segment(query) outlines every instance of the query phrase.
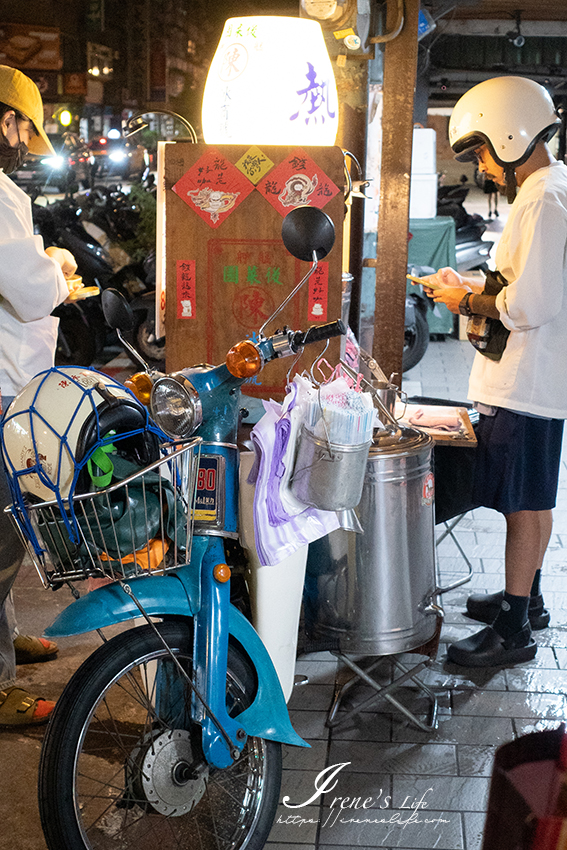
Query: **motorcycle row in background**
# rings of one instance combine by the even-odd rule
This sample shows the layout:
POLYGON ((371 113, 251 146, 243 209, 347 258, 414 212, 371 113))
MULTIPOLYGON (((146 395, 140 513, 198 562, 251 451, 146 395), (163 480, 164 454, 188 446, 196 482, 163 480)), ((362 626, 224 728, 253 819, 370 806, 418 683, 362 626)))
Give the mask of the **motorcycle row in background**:
MULTIPOLYGON (((157 369, 165 366, 164 341, 155 340, 155 238, 156 204, 155 187, 147 149, 124 139, 100 139, 87 145, 76 134, 66 133, 52 139, 57 156, 30 159, 11 176, 32 197, 32 212, 35 232, 43 237, 45 246, 55 245, 72 251, 78 266, 77 271, 86 287, 113 288, 121 292, 131 305, 135 318, 131 341, 146 362, 157 369), (127 192, 118 184, 94 182, 105 178, 133 181, 127 192), (65 195, 53 201, 49 196, 50 190, 65 195)), ((60 305, 54 312, 60 321, 55 365, 75 365, 88 366, 100 361, 105 348, 116 344, 115 334, 105 324, 99 297, 60 305)))
MULTIPOLYGON (((155 301, 156 279, 155 246, 156 196, 150 156, 146 148, 129 139, 103 137, 87 143, 74 132, 50 137, 56 156, 28 159, 11 177, 31 195, 35 231, 43 237, 45 246, 54 245, 66 248, 75 256, 84 285, 117 289, 128 299, 135 318, 130 342, 150 367, 165 369, 165 339, 155 337, 155 301), (108 181, 131 182, 129 191, 108 181), (49 191, 65 195, 62 199, 49 201, 49 191)), ((53 312, 60 320, 56 364, 89 366, 101 359, 105 347, 116 345, 115 334, 106 327, 98 297, 61 305, 53 312)), ((470 187, 460 184, 439 187, 437 215, 454 217, 456 230, 456 266, 458 271, 486 270, 493 242, 482 239, 487 226, 481 216, 469 214, 463 206, 470 187)), ((430 338, 427 314, 434 307, 419 286, 406 294, 406 307, 403 364, 404 372, 416 366, 425 354, 430 338)), ((434 269, 423 266, 407 270, 419 276, 432 273, 434 269)))

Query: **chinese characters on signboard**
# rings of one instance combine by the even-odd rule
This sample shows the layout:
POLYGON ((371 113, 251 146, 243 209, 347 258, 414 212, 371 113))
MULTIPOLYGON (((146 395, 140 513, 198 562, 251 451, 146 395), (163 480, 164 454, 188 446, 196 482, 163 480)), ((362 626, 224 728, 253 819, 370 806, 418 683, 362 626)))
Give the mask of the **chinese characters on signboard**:
POLYGON ((210 149, 173 185, 173 191, 211 227, 216 228, 235 210, 254 188, 253 184, 229 161, 217 149, 210 149))
POLYGON ((252 146, 234 165, 217 150, 211 147, 175 184, 172 190, 211 227, 216 228, 245 200, 255 187, 272 206, 284 217, 293 207, 307 205, 323 208, 340 190, 302 148, 297 148, 277 166, 257 146, 252 146))
POLYGON ((328 284, 328 273, 329 269, 328 262, 320 262, 316 270, 309 279, 308 316, 309 321, 318 322, 327 322, 328 284))
POLYGON ((307 125, 311 121, 324 124, 326 119, 335 119, 336 111, 331 109, 328 94, 328 84, 319 77, 313 65, 307 61, 307 70, 306 74, 307 84, 303 89, 297 91, 298 97, 304 96, 298 110, 290 116, 290 121, 303 120, 307 125))
POLYGON ((338 188, 304 150, 297 148, 265 177, 256 188, 283 217, 294 207, 306 205, 322 208, 339 192, 338 188))
POLYGON ((176 265, 177 271, 177 319, 196 319, 196 264, 194 260, 178 260, 176 265))

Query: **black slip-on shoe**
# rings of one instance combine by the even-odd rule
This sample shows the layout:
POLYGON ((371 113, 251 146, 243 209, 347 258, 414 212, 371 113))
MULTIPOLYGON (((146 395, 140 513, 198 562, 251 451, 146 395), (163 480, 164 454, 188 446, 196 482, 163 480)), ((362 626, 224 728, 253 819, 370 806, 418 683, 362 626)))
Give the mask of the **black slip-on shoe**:
POLYGON ((479 668, 504 666, 522 663, 533 659, 537 652, 537 645, 531 634, 530 624, 526 622, 522 629, 507 639, 502 638, 491 625, 471 636, 448 646, 447 660, 462 666, 479 668))
MULTIPOLYGON (((500 591, 492 594, 473 594, 468 597, 466 605, 466 614, 473 619, 489 624, 493 623, 500 610, 505 591, 500 591)), ((549 611, 545 608, 542 593, 529 598, 528 617, 532 630, 536 631, 544 629, 549 625, 550 619, 549 611)))

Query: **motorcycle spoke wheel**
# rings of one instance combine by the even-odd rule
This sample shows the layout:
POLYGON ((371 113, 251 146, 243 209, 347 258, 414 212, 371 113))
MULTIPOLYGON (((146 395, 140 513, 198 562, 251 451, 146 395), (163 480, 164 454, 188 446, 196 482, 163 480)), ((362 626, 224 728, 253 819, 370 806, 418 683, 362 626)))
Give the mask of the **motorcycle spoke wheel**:
MULTIPOLYGON (((200 727, 190 720, 191 691, 157 636, 148 625, 121 634, 96 651, 73 676, 57 705, 45 738, 40 767, 39 802, 43 828, 49 850, 173 850, 180 847, 195 850, 260 850, 266 841, 277 807, 281 776, 281 744, 250 737, 239 759, 226 769, 216 769, 205 763, 200 744, 200 727)), ((252 702, 255 678, 244 655, 230 646, 227 682, 227 704, 231 715, 237 715, 252 702)), ((162 623, 158 627, 183 667, 191 672, 191 631, 181 623, 162 623)))

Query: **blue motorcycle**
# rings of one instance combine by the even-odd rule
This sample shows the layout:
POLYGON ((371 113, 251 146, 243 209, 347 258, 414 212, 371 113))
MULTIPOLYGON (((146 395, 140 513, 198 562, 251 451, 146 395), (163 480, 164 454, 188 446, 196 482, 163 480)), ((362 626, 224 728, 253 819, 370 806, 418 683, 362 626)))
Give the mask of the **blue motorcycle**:
MULTIPOLYGON (((292 728, 278 677, 265 647, 245 616, 231 602, 227 544, 238 537, 238 451, 236 443, 242 383, 274 358, 297 355, 305 345, 346 332, 340 321, 301 332, 284 330, 234 345, 222 365, 191 367, 169 375, 147 370, 136 388, 152 412, 125 388, 98 372, 77 367, 59 368, 36 376, 8 410, 3 423, 2 448, 14 498, 12 513, 23 540, 48 586, 55 587, 88 578, 93 589, 67 606, 45 634, 66 637, 123 623, 129 627, 99 647, 73 675, 56 706, 45 737, 40 764, 39 806, 49 850, 148 850, 178 848, 253 850, 263 847, 274 819, 280 791, 282 743, 308 747, 292 728), (131 627, 137 617, 144 625, 131 627)), ((291 294, 300 288, 334 244, 333 222, 319 210, 300 207, 287 215, 281 232, 286 246, 296 257, 313 262, 308 273, 291 294)), ((133 320, 128 305, 118 292, 103 293, 105 316, 120 333, 133 320)))

